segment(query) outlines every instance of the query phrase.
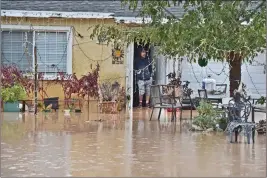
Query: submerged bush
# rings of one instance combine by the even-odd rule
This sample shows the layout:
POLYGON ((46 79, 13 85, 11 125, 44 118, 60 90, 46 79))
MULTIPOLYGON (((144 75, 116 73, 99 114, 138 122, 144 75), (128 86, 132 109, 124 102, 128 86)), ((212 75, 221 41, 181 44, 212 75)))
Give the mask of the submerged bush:
POLYGON ((207 101, 201 100, 198 107, 197 108, 198 116, 194 117, 193 124, 199 127, 204 130, 206 130, 212 128, 215 130, 219 125, 220 127, 220 128, 224 130, 227 126, 227 122, 226 118, 220 118, 218 112, 214 109, 212 104, 207 101))

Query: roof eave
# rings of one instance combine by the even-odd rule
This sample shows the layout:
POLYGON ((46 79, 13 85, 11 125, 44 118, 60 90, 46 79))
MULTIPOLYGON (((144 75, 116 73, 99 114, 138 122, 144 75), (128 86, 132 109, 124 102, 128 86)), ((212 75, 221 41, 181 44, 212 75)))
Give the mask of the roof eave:
MULTIPOLYGON (((152 19, 150 18, 134 17, 114 17, 116 23, 132 24, 148 24, 152 22, 152 19)), ((166 23, 168 21, 167 19, 163 19, 162 22, 162 23, 166 23)))
POLYGON ((13 10, 1 10, 1 16, 14 17, 23 17, 42 18, 74 18, 93 19, 113 19, 114 17, 114 13, 109 13, 91 12, 68 12, 50 11, 31 11, 13 10))

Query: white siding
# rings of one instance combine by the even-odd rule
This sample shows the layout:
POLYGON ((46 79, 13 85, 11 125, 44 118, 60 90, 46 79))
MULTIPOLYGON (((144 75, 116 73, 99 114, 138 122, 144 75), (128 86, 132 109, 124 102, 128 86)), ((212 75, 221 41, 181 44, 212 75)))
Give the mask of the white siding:
MULTIPOLYGON (((228 79, 229 71, 229 65, 226 63, 210 61, 206 67, 200 67, 197 63, 193 63, 191 64, 185 60, 184 60, 182 64, 182 80, 186 80, 190 81, 190 86, 194 91, 194 95, 196 95, 199 88, 201 88, 201 82, 203 78, 207 76, 207 74, 211 74, 213 79, 214 78, 217 82, 218 83, 226 83, 227 85, 227 96, 229 96, 229 77, 228 79), (221 70, 224 68, 224 71, 221 70)), ((242 82, 246 84, 249 91, 247 92, 253 97, 259 97, 260 95, 264 95, 265 97, 266 91, 266 79, 264 71, 264 66, 258 64, 266 63, 265 62, 265 57, 266 53, 258 55, 254 60, 257 62, 255 62, 251 65, 245 62, 242 66, 242 82), (253 82, 255 84, 255 88, 253 84, 253 82)))
POLYGON ((167 83, 166 74, 167 76, 166 71, 167 73, 166 68, 167 62, 164 57, 165 56, 159 55, 155 58, 155 69, 156 67, 155 76, 155 84, 165 84, 167 83))
MULTIPOLYGON (((201 67, 196 63, 191 64, 184 59, 182 62, 181 70, 182 74, 182 80, 185 81, 187 80, 190 81, 190 86, 194 91, 194 95, 197 95, 197 90, 201 88, 201 83, 203 78, 207 76, 207 74, 211 74, 214 79, 219 83, 227 83, 227 96, 229 96, 229 67, 228 63, 224 62, 220 62, 210 61, 206 67, 201 67)), ((256 98, 260 96, 266 96, 266 79, 264 71, 264 66, 259 64, 265 64, 266 58, 266 54, 265 52, 256 56, 252 65, 248 63, 244 63, 241 70, 242 72, 241 76, 242 78, 242 82, 247 85, 248 92, 251 96, 256 98)), ((156 79, 156 84, 167 84, 168 80, 166 76, 168 73, 173 72, 173 60, 160 55, 156 56, 156 73, 155 71, 156 79)), ((178 72, 178 63, 177 61, 175 68, 177 74, 178 72)))

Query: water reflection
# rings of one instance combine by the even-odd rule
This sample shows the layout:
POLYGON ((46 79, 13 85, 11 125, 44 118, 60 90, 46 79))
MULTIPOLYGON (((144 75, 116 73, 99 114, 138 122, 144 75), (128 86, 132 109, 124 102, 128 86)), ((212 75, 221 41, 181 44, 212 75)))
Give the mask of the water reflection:
POLYGON ((7 137, 3 138, 1 144, 1 176, 54 176, 86 176, 184 176, 195 176, 199 177, 212 176, 250 176, 254 177, 265 176, 266 172, 266 141, 265 136, 257 136, 255 145, 249 145, 244 143, 244 139, 240 139, 243 143, 235 144, 229 144, 224 134, 201 134, 188 132, 184 132, 183 126, 186 123, 171 123, 167 120, 163 120, 159 122, 155 120, 151 122, 147 120, 142 119, 143 114, 133 118, 133 122, 125 118, 123 114, 119 116, 113 115, 90 115, 83 113, 76 114, 72 113, 68 116, 64 116, 64 113, 48 113, 38 115, 36 119, 33 115, 25 113, 19 120, 7 121, 10 117, 3 116, 4 120, 1 131, 3 137, 3 132, 7 137), (13 135, 21 135, 15 139, 9 136, 13 135))

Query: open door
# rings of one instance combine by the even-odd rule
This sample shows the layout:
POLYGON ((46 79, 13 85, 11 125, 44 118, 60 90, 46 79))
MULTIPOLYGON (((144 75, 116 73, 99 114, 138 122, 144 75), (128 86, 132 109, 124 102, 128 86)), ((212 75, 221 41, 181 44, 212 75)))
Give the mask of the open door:
MULTIPOLYGON (((135 61, 140 54, 139 54, 140 48, 145 48, 145 50, 146 50, 148 54, 147 54, 149 58, 151 61, 152 62, 154 60, 152 56, 152 49, 154 48, 150 47, 149 48, 149 44, 143 45, 139 45, 136 43, 134 43, 134 49, 133 62, 134 60, 133 66, 135 62, 135 61)), ((133 98, 132 103, 134 108, 135 107, 139 106, 139 91, 138 86, 135 75, 135 71, 133 71, 132 75, 133 79, 133 84, 132 82, 133 90, 133 98)), ((145 106, 145 94, 143 97, 143 106, 145 106)), ((135 70, 135 68, 133 69, 135 70)), ((155 77, 154 75, 153 77, 155 77)))

